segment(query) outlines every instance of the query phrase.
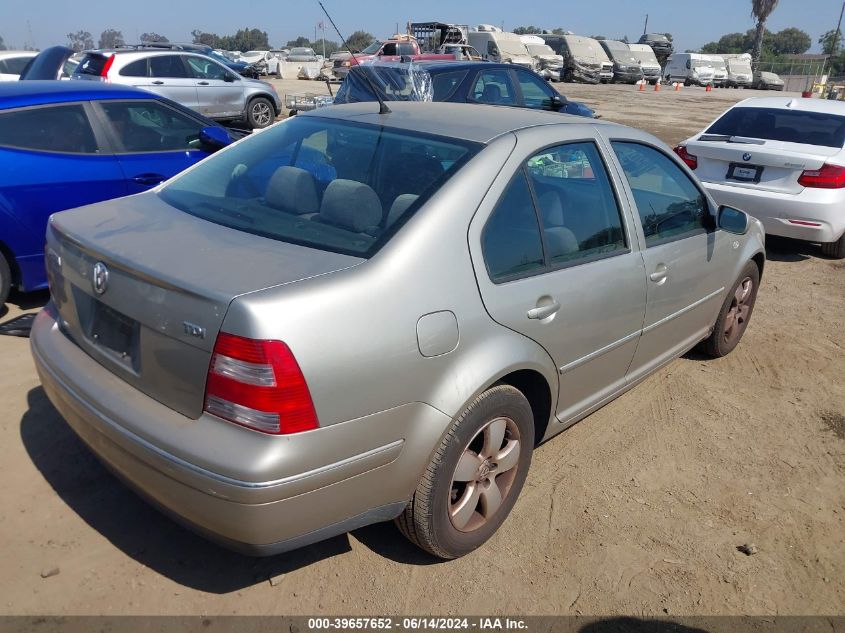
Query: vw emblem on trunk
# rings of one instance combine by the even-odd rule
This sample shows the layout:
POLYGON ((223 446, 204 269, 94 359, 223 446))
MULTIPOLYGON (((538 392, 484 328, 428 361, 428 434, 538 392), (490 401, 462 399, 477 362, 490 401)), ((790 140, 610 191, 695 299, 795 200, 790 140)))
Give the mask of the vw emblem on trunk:
POLYGON ((742 157, 745 162, 747 162, 751 160, 752 158, 752 154, 745 152, 742 157))
POLYGON ((92 283, 92 287, 96 294, 101 295, 106 291, 108 286, 109 272, 105 264, 100 261, 93 266, 92 283))

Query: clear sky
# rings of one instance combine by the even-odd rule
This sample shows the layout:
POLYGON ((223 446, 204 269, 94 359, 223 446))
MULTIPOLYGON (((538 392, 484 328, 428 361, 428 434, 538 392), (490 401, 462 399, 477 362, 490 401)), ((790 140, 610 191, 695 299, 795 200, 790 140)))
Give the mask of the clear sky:
MULTIPOLYGON (((360 28, 382 38, 394 32, 398 23, 402 31, 407 21, 435 20, 472 25, 488 23, 511 29, 521 25, 534 25, 545 28, 561 27, 583 35, 604 35, 610 38, 630 37, 633 41, 642 33, 645 15, 649 14, 649 31, 673 33, 677 50, 694 49, 729 32, 745 31, 754 25, 750 15, 750 0, 504 0, 324 0, 324 4, 345 36, 360 28)), ((103 29, 116 28, 130 44, 142 33, 150 31, 164 35, 172 41, 190 41, 190 31, 196 28, 221 35, 234 34, 240 27, 259 28, 268 32, 271 45, 278 46, 302 34, 313 39, 315 25, 324 18, 316 0, 249 0, 242 2, 227 0, 86 0, 80 3, 61 0, 33 0, 26 2, 0 0, 0 34, 9 48, 30 44, 38 48, 67 42, 66 33, 88 30, 96 42, 103 29)), ((842 5, 841 0, 782 0, 768 22, 772 30, 795 26, 809 33, 813 40, 813 52, 821 50, 817 42, 823 32, 835 28, 842 5)), ((335 34, 326 30, 327 39, 338 40, 335 34)))

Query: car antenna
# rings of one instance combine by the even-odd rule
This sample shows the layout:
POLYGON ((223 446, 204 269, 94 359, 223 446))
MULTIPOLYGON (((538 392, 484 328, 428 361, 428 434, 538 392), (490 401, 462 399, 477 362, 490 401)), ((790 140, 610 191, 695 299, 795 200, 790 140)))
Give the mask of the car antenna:
MULTIPOLYGON (((392 112, 386 104, 376 86, 367 72, 362 72, 362 74, 372 90, 380 105, 379 114, 386 114, 392 112)), ((356 65, 360 65, 354 53, 341 33, 321 1, 318 0, 318 4, 326 15, 342 42, 344 46, 349 52, 352 57, 355 61, 356 65)))

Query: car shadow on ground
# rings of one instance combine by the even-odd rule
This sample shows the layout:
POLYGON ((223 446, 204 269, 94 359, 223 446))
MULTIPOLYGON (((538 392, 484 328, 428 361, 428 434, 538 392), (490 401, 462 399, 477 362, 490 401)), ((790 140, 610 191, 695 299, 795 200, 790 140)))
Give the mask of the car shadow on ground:
POLYGON ((61 499, 89 525, 127 555, 147 567, 181 585, 209 593, 223 594, 239 590, 351 550, 347 534, 294 551, 267 558, 255 558, 234 553, 202 538, 163 515, 127 488, 98 461, 55 410, 42 388, 38 387, 27 393, 28 409, 21 420, 20 431, 23 444, 34 464, 61 499))
POLYGON ((21 293, 16 291, 12 291, 8 299, 8 303, 17 306, 20 310, 25 311, 43 307, 49 301, 50 297, 49 290, 44 290, 28 293, 21 293))
POLYGON ((577 633, 707 633, 707 630, 696 625, 707 624, 706 618, 702 617, 681 618, 687 622, 683 623, 670 618, 659 618, 652 619, 632 617, 611 617, 596 620, 580 627, 577 633))
POLYGON ((776 236, 766 236, 766 256, 768 260, 786 262, 795 262, 804 261, 811 258, 824 258, 819 245, 804 241, 776 236))

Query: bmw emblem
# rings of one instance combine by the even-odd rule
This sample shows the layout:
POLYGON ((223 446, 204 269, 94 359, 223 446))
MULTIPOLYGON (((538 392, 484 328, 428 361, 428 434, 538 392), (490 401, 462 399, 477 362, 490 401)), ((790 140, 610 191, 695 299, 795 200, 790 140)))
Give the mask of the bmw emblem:
POLYGON ((93 266, 92 285, 93 289, 96 294, 101 295, 106 292, 108 286, 109 274, 108 269, 104 263, 98 262, 93 266))
POLYGON ((752 154, 745 152, 742 157, 745 162, 747 162, 751 160, 752 158, 752 154))

